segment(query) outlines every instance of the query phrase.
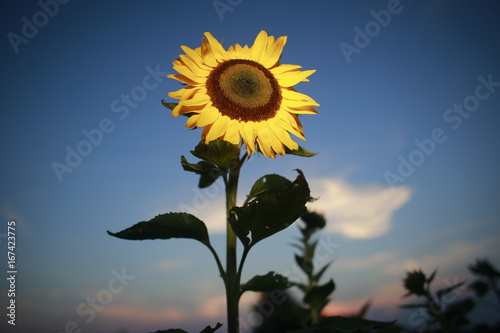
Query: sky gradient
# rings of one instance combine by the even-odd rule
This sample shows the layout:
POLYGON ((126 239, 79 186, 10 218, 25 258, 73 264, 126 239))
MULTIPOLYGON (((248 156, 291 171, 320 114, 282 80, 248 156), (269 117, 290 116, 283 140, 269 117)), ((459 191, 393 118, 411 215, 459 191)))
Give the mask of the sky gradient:
MULTIPOLYGON (((269 159, 255 155, 243 168, 239 196, 240 205, 255 180, 265 174, 278 173, 293 180, 297 167, 303 171, 317 200, 309 207, 325 214, 328 224, 320 236, 318 264, 334 261, 325 276, 333 277, 338 286, 327 312, 341 315, 358 310, 368 298, 373 302, 368 318, 398 321, 417 330, 420 324, 396 307, 406 301, 401 283, 405 270, 420 267, 429 274, 438 267, 437 287, 471 278, 465 266, 484 256, 500 267, 500 157, 498 153, 500 116, 500 43, 498 39, 500 6, 494 1, 269 1, 121 1, 119 6, 113 2, 45 0, 40 1, 6 2, 0 15, 2 84, 1 114, 0 253, 7 251, 7 221, 16 221, 16 324, 15 331, 2 314, 1 332, 63 332, 67 326, 87 332, 145 332, 177 327, 193 332, 226 319, 223 284, 210 253, 198 243, 188 240, 150 241, 125 241, 108 236, 105 230, 118 231, 167 211, 189 211, 207 223, 215 249, 224 253, 224 189, 220 181, 205 191, 197 189, 197 177, 183 171, 179 162, 181 154, 196 162, 189 152, 199 141, 201 130, 185 130, 185 119, 171 117, 160 101, 181 87, 177 81, 164 77, 173 73, 172 63, 182 52, 180 46, 198 47, 207 30, 227 47, 236 43, 250 46, 261 29, 274 37, 289 36, 280 63, 302 65, 304 70, 316 69, 310 80, 295 87, 319 102, 318 115, 301 116, 307 142, 296 142, 319 155, 309 158, 288 156, 269 159), (97 299, 95 307, 89 306, 88 300, 97 299)), ((292 240, 300 235, 295 225, 262 242, 249 253, 242 281, 271 270, 301 280, 294 265, 292 240)), ((252 317, 247 310, 258 296, 246 293, 241 302, 243 326, 252 327, 252 317)), ((1 306, 6 311, 8 286, 4 277, 1 281, 1 306)), ((0 262, 4 276, 8 266, 5 254, 0 262)), ((484 307, 482 315, 493 316, 495 312, 484 307)), ((462 288, 457 297, 468 293, 462 288)))

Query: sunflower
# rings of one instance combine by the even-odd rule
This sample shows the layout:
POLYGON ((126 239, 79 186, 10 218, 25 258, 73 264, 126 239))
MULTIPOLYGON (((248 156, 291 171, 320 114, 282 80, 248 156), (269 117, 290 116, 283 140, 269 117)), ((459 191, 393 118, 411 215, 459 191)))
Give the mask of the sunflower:
POLYGON ((296 150, 300 147, 291 137, 290 133, 304 141, 303 129, 298 114, 317 114, 313 106, 320 106, 312 98, 295 90, 292 86, 300 82, 308 82, 308 78, 315 70, 300 71, 301 66, 279 63, 282 50, 287 40, 286 36, 275 39, 262 30, 256 38, 252 47, 235 45, 225 49, 209 32, 205 32, 201 47, 194 49, 184 46, 180 46, 184 52, 173 64, 173 69, 180 73, 167 76, 181 82, 187 86, 177 91, 169 93, 167 96, 181 100, 172 112, 172 116, 185 115, 189 117, 186 124, 187 128, 204 128, 201 137, 206 143, 219 139, 235 144, 245 144, 248 155, 259 151, 267 157, 275 158, 276 154, 284 155, 287 149, 296 150))

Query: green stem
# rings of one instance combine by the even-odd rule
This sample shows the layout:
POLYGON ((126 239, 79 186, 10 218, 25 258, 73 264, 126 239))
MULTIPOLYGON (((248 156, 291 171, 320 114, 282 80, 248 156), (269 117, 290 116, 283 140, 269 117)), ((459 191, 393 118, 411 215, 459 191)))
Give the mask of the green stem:
POLYGON ((228 326, 228 333, 239 333, 239 308, 240 286, 239 275, 237 269, 237 239, 229 222, 230 210, 236 205, 237 189, 240 170, 244 160, 242 160, 237 162, 229 171, 227 179, 225 182, 226 188, 227 232, 227 254, 225 287, 226 287, 227 312, 228 326))

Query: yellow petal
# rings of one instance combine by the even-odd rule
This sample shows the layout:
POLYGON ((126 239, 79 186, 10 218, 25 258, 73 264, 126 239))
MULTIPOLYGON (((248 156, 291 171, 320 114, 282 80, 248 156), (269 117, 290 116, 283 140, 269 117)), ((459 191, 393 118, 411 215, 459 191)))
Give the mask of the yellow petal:
POLYGON ((201 68, 206 67, 203 63, 203 59, 202 59, 201 55, 194 50, 186 46, 181 46, 182 49, 186 54, 188 56, 201 68))
POLYGON ((310 106, 308 105, 300 105, 301 101, 286 101, 286 103, 282 103, 281 107, 286 111, 291 113, 298 114, 317 114, 318 112, 310 106))
POLYGON ((298 144, 293 140, 291 138, 287 131, 286 131, 280 126, 281 122, 282 121, 277 121, 273 119, 269 121, 269 124, 276 137, 291 150, 295 150, 298 149, 298 144))
POLYGON ((279 112, 279 116, 282 121, 281 126, 282 128, 303 140, 305 140, 305 137, 303 135, 303 130, 301 125, 300 122, 295 114, 291 114, 285 111, 281 111, 283 112, 279 112))
POLYGON ((253 45, 251 49, 251 59, 258 62, 262 56, 262 55, 265 51, 267 46, 268 35, 265 31, 261 31, 256 38, 253 45))
POLYGON ((226 116, 220 116, 215 123, 213 123, 210 130, 206 136, 206 142, 209 142, 214 140, 224 135, 227 125, 229 122, 229 118, 226 116))
POLYGON ((218 64, 214 53, 210 45, 206 39, 202 39, 202 42, 201 55, 203 59, 204 63, 211 67, 214 67, 218 64))
POLYGON ((219 118, 220 114, 221 113, 210 104, 208 104, 205 108, 204 107, 200 113, 200 116, 198 120, 198 125, 196 126, 201 127, 206 126, 215 122, 219 118))
POLYGON ((240 122, 236 120, 230 120, 229 124, 227 126, 226 132, 224 135, 223 139, 233 144, 239 144, 240 142, 240 136, 239 132, 240 122))
POLYGON ((271 138, 269 134, 269 129, 267 128, 260 128, 258 132, 257 140, 260 150, 266 157, 270 157, 274 158, 275 156, 274 152, 271 147, 271 138))
POLYGON ((189 99, 183 100, 183 105, 188 106, 200 105, 204 105, 206 104, 210 101, 210 97, 208 95, 199 93, 199 94, 194 95, 193 98, 189 99))
POLYGON ((286 72, 275 76, 278 81, 279 84, 283 87, 290 87, 302 81, 308 76, 314 73, 317 70, 309 70, 305 71, 296 71, 286 72))
POLYGON ((319 104, 313 99, 309 96, 295 91, 293 90, 286 89, 282 89, 282 95, 285 99, 298 101, 302 101, 307 102, 307 105, 314 106, 319 106, 319 104))
POLYGON ((248 148, 249 148, 253 151, 256 151, 255 144, 256 137, 255 134, 254 123, 252 122, 244 122, 240 128, 240 134, 248 148))
POLYGON ((172 116, 175 117, 185 114, 190 113, 198 113, 202 110, 203 106, 198 105, 192 106, 187 106, 183 105, 183 101, 181 101, 174 109, 172 112, 172 116))
POLYGON ((198 85, 198 82, 196 81, 194 81, 183 75, 177 74, 171 74, 166 77, 169 78, 175 79, 183 83, 185 83, 189 85, 198 85))
POLYGON ((205 32, 204 34, 207 38, 210 45, 216 56, 219 61, 220 62, 228 59, 228 55, 226 51, 223 47, 209 32, 205 32))
POLYGON ((281 36, 283 37, 278 38, 266 51, 265 55, 261 58, 260 63, 267 68, 270 68, 276 65, 280 58, 284 45, 286 44, 287 38, 286 36, 281 36))
POLYGON ((280 65, 271 69, 270 70, 272 74, 277 75, 285 72, 292 71, 298 71, 298 70, 303 67, 298 65, 297 65, 284 64, 280 65))
POLYGON ((199 83, 204 82, 204 78, 203 76, 201 77, 197 75, 190 70, 190 68, 183 64, 178 66, 174 65, 173 68, 175 70, 181 74, 194 81, 199 83))
POLYGON ((201 78, 207 77, 210 72, 209 70, 203 69, 202 69, 186 55, 180 55, 180 58, 189 69, 192 72, 197 76, 201 78))
POLYGON ((199 117, 199 114, 195 114, 195 115, 190 116, 186 123, 186 128, 192 128, 196 126, 197 126, 197 121, 199 117))

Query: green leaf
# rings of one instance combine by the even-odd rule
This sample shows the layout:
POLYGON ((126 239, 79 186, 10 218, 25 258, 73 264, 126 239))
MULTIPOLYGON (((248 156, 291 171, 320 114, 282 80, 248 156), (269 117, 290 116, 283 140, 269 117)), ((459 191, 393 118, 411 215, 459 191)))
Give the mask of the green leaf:
POLYGON ((209 326, 208 326, 199 333, 212 333, 219 329, 222 325, 221 323, 217 323, 215 327, 213 328, 209 326))
POLYGON ((233 144, 229 142, 217 139, 210 142, 211 143, 206 144, 202 140, 191 152, 194 156, 199 158, 205 161, 216 165, 222 170, 229 170, 233 164, 239 160, 240 146, 233 144))
POLYGON ((265 192, 260 195, 258 195, 242 207, 233 207, 230 213, 230 222, 234 232, 246 247, 250 247, 254 245, 258 242, 290 226, 305 210, 305 205, 309 197, 310 191, 307 183, 301 171, 297 170, 299 174, 294 182, 278 191, 272 192, 265 192))
POLYGON ((181 156, 181 164, 184 170, 186 171, 198 173, 198 174, 212 172, 218 172, 220 171, 218 167, 212 163, 207 162, 205 161, 201 161, 195 164, 193 163, 189 163, 185 157, 186 156, 181 156))
POLYGON ((210 244, 208 232, 205 223, 189 213, 168 213, 159 215, 148 221, 142 221, 128 228, 116 233, 108 232, 109 235, 123 239, 134 240, 157 239, 184 238, 189 238, 197 240, 208 246, 210 244))
POLYGON ((171 110, 172 110, 179 104, 177 103, 168 103, 164 100, 161 101, 162 105, 171 110))
POLYGON ((241 286, 242 293, 246 291, 265 292, 271 292, 275 290, 284 290, 290 287, 291 285, 287 278, 272 271, 264 275, 256 275, 246 283, 241 286))
POLYGON ((307 157, 311 157, 315 155, 317 155, 317 153, 312 153, 305 149, 305 148, 298 146, 300 147, 296 150, 292 150, 286 147, 285 148, 285 153, 288 154, 300 156, 307 157))
POLYGON ((222 174, 221 170, 217 166, 212 163, 204 161, 201 161, 195 164, 189 163, 185 157, 181 155, 181 165, 185 171, 193 172, 200 175, 199 184, 198 183, 199 188, 205 188, 209 186, 215 182, 222 174))
POLYGON ((327 300, 329 296, 335 289, 335 284, 332 278, 326 284, 318 286, 313 287, 305 294, 304 299, 304 303, 305 303, 317 308, 323 306, 327 300))
POLYGON ((396 322, 382 322, 353 317, 348 317, 335 316, 331 317, 322 318, 320 323, 314 325, 309 328, 302 330, 295 330, 290 333, 328 333, 369 332, 373 329, 378 328, 389 328, 396 322))
POLYGON ((265 194, 270 194, 275 193, 290 185, 291 181, 286 178, 276 174, 270 174, 262 177, 257 180, 253 186, 245 202, 247 202, 256 197, 265 194))

